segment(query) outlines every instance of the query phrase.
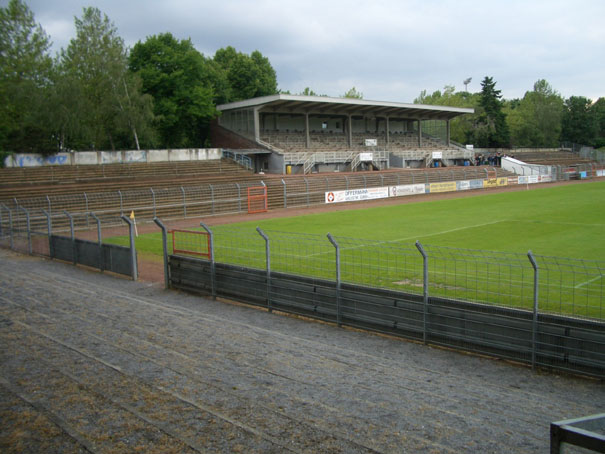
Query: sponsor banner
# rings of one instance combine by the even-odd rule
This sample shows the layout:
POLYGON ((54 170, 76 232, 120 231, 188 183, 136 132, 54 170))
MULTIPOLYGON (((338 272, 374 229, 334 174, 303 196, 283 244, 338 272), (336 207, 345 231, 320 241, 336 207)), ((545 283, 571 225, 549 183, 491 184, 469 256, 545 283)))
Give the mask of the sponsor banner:
POLYGON ((528 177, 528 183, 532 184, 534 183, 538 183, 539 181, 539 176, 537 175, 531 175, 529 176, 528 177))
POLYGON ((429 191, 427 191, 431 193, 448 192, 455 191, 457 190, 457 186, 455 181, 450 181, 452 182, 447 182, 431 183, 427 186, 429 186, 429 191))
POLYGON ((483 180, 481 179, 474 179, 476 180, 471 180, 469 181, 470 187, 470 189, 478 189, 483 188, 483 180))
POLYGON ((442 159, 442 152, 440 151, 438 152, 432 152, 432 158, 435 159, 442 159))
POLYGON ((378 188, 356 189, 352 190, 336 191, 325 192, 325 203, 335 203, 357 201, 369 200, 389 197, 389 187, 376 187, 378 188))
POLYGON ((518 184, 528 184, 529 182, 529 177, 527 176, 518 176, 518 184))
POLYGON ((508 178, 506 177, 500 177, 498 178, 492 178, 484 180, 484 187, 488 188, 493 187, 495 187, 504 186, 508 184, 508 178))
POLYGON ((601 177, 605 176, 605 169, 603 170, 597 170, 596 172, 596 176, 601 177))
POLYGON ((394 197, 411 195, 418 194, 423 194, 427 191, 424 183, 420 184, 413 184, 407 185, 391 186, 389 189, 389 193, 390 197, 394 197))
POLYGON ((458 191, 467 190, 471 189, 470 184, 471 183, 467 180, 462 180, 464 181, 458 181, 456 182, 457 188, 456 188, 458 191))
POLYGON ((540 178, 540 182, 551 182, 552 180, 552 176, 550 175, 541 175, 540 178))
POLYGON ((510 185, 514 185, 519 184, 518 177, 516 176, 514 177, 507 177, 507 184, 510 185))
POLYGON ((587 178, 587 172, 585 171, 581 171, 580 174, 580 178, 583 179, 587 178))
POLYGON ((364 162, 373 161, 373 153, 360 153, 359 156, 360 161, 364 162))
POLYGON ((365 146, 377 146, 377 139, 365 139, 365 146))

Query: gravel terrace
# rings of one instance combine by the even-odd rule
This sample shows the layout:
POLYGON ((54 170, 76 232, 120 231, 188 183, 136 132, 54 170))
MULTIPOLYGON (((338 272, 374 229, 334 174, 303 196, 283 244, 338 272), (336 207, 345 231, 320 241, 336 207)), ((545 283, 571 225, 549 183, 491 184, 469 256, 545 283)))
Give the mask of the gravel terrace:
POLYGON ((605 406, 605 388, 601 381, 534 371, 494 359, 468 355, 264 311, 166 290, 155 284, 133 281, 0 249, 0 451, 10 453, 61 453, 92 452, 131 453, 462 453, 522 453, 549 452, 549 422, 602 412, 605 406))

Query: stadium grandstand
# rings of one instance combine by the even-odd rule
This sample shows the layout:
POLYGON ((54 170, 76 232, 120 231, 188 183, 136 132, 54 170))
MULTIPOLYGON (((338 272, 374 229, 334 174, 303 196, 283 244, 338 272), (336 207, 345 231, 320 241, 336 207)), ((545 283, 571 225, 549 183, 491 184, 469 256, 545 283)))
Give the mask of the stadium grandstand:
POLYGON ((390 168, 422 168, 473 164, 473 152, 450 141, 450 121, 457 116, 473 113, 473 109, 464 108, 369 101, 357 99, 277 94, 217 106, 222 115, 212 126, 211 132, 214 145, 248 157, 255 172, 265 171, 281 174, 304 174, 324 172, 365 170, 384 170, 390 168))

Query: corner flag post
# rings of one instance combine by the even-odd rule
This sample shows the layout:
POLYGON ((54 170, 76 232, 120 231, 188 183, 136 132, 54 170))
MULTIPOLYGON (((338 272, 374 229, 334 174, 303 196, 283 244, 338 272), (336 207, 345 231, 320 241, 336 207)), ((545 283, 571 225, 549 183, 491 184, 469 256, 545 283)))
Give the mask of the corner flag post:
POLYGON ((135 232, 135 236, 138 237, 138 233, 136 224, 135 213, 134 215, 134 210, 132 210, 130 215, 130 219, 133 221, 135 232))

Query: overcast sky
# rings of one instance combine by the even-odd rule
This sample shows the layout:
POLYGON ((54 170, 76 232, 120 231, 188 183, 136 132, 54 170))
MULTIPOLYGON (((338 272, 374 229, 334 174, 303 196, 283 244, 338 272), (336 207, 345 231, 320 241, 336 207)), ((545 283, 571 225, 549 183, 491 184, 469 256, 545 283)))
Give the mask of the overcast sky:
MULTIPOLYGON (((430 93, 449 84, 462 91, 464 78, 473 77, 468 91, 480 92, 480 82, 486 75, 493 77, 506 99, 521 97, 539 79, 545 78, 562 96, 581 95, 595 100, 605 94, 605 0, 544 1, 488 0, 387 0, 381 1, 301 0, 297 1, 281 0, 25 0, 38 21, 52 38, 54 51, 64 48, 75 35, 74 16, 81 17, 84 6, 96 6, 115 23, 121 36, 129 46, 152 35, 170 31, 178 39, 190 38, 197 49, 210 58, 220 48, 230 45, 246 53, 258 50, 269 59, 277 73, 278 87, 296 94, 308 86, 319 93, 338 97, 354 86, 369 100, 412 102, 424 88, 430 93)), ((4 8, 9 0, 0 0, 4 8)))

